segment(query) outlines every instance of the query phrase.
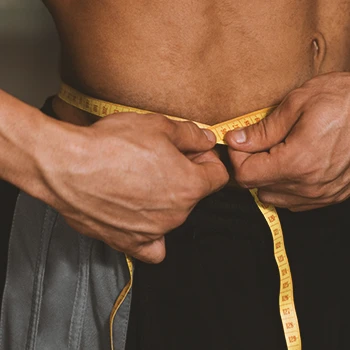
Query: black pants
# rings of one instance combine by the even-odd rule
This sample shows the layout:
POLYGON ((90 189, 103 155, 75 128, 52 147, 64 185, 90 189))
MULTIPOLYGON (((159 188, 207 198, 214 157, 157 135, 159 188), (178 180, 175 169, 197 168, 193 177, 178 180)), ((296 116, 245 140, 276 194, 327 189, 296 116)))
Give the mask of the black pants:
MULTIPOLYGON (((201 201, 183 225, 166 236, 167 258, 160 264, 151 266, 137 261, 127 345, 127 350, 222 350, 226 349, 243 350, 263 349, 270 350, 282 350, 286 348, 278 307, 279 277, 273 253, 272 237, 264 218, 260 213, 249 193, 227 188, 201 201)), ((347 350, 349 346, 346 335, 350 328, 348 292, 345 285, 350 265, 349 243, 350 225, 348 218, 350 205, 349 201, 342 204, 308 212, 294 213, 287 210, 278 210, 283 227, 287 252, 290 261, 294 286, 297 312, 301 329, 303 350, 347 350)))
MULTIPOLYGON (((152 265, 137 262, 134 282, 131 315, 129 326, 127 350, 251 350, 255 349, 282 350, 286 349, 278 308, 279 278, 274 258, 271 234, 265 221, 248 192, 226 188, 200 202, 183 225, 166 236, 167 256, 162 264, 152 265)), ((294 285, 296 304, 304 350, 349 350, 349 345, 346 336, 350 327, 350 305, 346 285, 350 263, 349 245, 350 235, 350 223, 348 219, 350 204, 349 200, 341 204, 308 212, 292 213, 287 210, 279 210, 287 251, 291 266, 294 285)), ((11 223, 17 190, 5 184, 2 200, 1 221, 2 239, 6 241, 11 223)), ((53 115, 49 99, 43 109, 47 114, 53 115)), ((1 246, 3 259, 6 254, 7 246, 5 241, 1 246)))

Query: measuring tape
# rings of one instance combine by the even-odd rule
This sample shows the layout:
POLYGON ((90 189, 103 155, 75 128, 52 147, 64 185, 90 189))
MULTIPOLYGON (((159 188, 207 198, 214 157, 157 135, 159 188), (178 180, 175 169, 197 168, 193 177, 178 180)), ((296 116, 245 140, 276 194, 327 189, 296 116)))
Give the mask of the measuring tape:
MULTIPOLYGON (((276 209, 271 205, 266 205, 260 202, 257 195, 258 189, 251 189, 250 191, 256 203, 267 222, 272 234, 274 247, 274 254, 280 276, 279 307, 287 346, 288 350, 302 350, 299 326, 294 302, 292 276, 286 252, 281 224, 276 209)), ((65 84, 62 84, 58 96, 64 101, 71 105, 96 116, 103 117, 114 113, 127 112, 133 112, 141 114, 154 113, 152 112, 109 102, 93 98, 81 93, 65 84)), ((202 123, 194 122, 201 128, 205 128, 211 130, 216 136, 218 144, 225 144, 224 135, 229 131, 237 128, 244 127, 257 123, 268 115, 273 111, 274 107, 270 107, 251 113, 211 126, 202 123)), ((133 268, 132 259, 126 255, 126 260, 130 275, 130 280, 117 298, 110 316, 110 327, 111 349, 114 350, 113 339, 113 324, 115 316, 120 306, 129 292, 132 286, 133 274, 133 268)), ((181 118, 165 115, 168 119, 179 121, 186 121, 181 118)))

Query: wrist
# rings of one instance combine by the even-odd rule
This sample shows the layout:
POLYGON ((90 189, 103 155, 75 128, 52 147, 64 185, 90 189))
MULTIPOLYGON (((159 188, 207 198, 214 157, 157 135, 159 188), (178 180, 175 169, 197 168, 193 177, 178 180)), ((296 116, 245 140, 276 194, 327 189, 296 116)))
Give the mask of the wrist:
POLYGON ((35 193, 30 194, 39 199, 56 208, 60 206, 58 202, 70 195, 66 190, 69 186, 69 183, 74 180, 72 177, 79 167, 79 164, 87 160, 87 128, 60 121, 44 116, 40 122, 40 134, 35 143, 35 147, 33 151, 33 159, 37 183, 37 187, 34 187, 35 193))
POLYGON ((21 189, 25 190, 27 182, 31 182, 35 180, 33 176, 34 170, 33 151, 35 148, 36 136, 38 133, 37 123, 38 125, 38 118, 37 116, 40 112, 36 109, 22 102, 0 90, 0 178, 1 178, 13 184, 21 189))
POLYGON ((49 118, 36 108, 28 105, 0 90, 0 178, 6 180, 32 196, 38 198, 51 205, 55 203, 55 194, 53 189, 60 175, 68 165, 73 166, 78 158, 80 150, 83 149, 83 136, 78 127, 49 118))

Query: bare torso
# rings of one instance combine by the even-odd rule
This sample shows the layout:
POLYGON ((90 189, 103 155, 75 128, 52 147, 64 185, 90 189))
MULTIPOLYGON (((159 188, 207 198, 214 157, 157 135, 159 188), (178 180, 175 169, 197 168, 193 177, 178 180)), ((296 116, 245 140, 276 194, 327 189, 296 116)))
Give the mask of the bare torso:
MULTIPOLYGON (((56 22, 62 43, 62 63, 61 72, 63 81, 92 96, 127 105, 182 117, 211 124, 254 110, 278 103, 291 90, 314 76, 325 72, 350 70, 350 1, 304 0, 274 0, 266 2, 258 0, 241 1, 233 0, 161 0, 154 1, 134 0, 64 0, 46 0, 56 22)), ((69 114, 79 113, 59 102, 56 107, 58 113, 64 118, 69 114)))

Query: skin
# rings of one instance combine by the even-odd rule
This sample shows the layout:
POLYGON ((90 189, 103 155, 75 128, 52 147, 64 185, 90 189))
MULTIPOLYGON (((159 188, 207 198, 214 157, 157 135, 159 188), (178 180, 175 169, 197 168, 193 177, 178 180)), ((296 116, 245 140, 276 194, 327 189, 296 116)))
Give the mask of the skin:
POLYGON ((350 75, 346 73, 330 73, 311 80, 289 94, 271 115, 257 125, 227 134, 226 139, 230 147, 230 156, 236 170, 236 178, 242 187, 251 188, 259 187, 259 197, 263 202, 273 204, 279 207, 286 207, 294 211, 309 210, 341 202, 350 197, 350 75))
MULTIPOLYGON (((242 2, 213 0, 165 2, 119 1, 105 0, 102 7, 92 0, 83 2, 47 0, 47 4, 56 22, 63 44, 61 72, 63 80, 79 90, 93 96, 129 105, 212 124, 264 107, 282 103, 275 113, 260 123, 245 130, 246 142, 237 142, 244 131, 228 133, 226 139, 234 171, 232 177, 243 187, 259 187, 260 200, 293 210, 305 210, 336 203, 349 197, 349 159, 347 150, 349 145, 349 117, 350 25, 350 1, 302 0, 297 2, 276 0, 267 2, 253 0, 242 2)), ((89 123, 89 116, 79 111, 67 109, 61 101, 56 101, 56 113, 67 121, 89 123)))
POLYGON ((47 203, 58 210, 72 227, 84 234, 104 241, 112 247, 144 261, 153 263, 160 262, 165 257, 164 234, 182 223, 199 200, 223 186, 228 181, 228 174, 222 163, 210 150, 216 142, 213 134, 204 132, 192 123, 173 122, 160 115, 150 115, 147 120, 139 115, 127 113, 109 117, 89 127, 78 126, 48 118, 35 109, 0 91, 0 113, 1 117, 0 130, 0 177, 11 182, 29 194, 47 203), (137 134, 142 130, 142 138, 137 134))
MULTIPOLYGON (((298 1, 274 0, 267 2, 252 0, 243 2, 215 0, 178 1, 106 0, 99 2, 92 0, 46 0, 46 4, 54 18, 62 44, 61 71, 62 80, 81 91, 98 98, 211 124, 284 101, 279 110, 269 120, 277 123, 266 121, 247 131, 247 142, 235 143, 233 133, 226 136, 237 182, 246 187, 259 186, 261 199, 283 206, 300 209, 329 204, 345 199, 349 182, 345 175, 349 168, 349 159, 340 160, 332 155, 348 150, 348 76, 350 70, 349 1, 303 0, 298 1), (318 163, 310 180, 302 162, 295 162, 289 173, 279 170, 306 147, 312 155, 309 164, 318 163), (324 180, 329 188, 322 203, 313 195, 306 195, 312 181, 319 184, 324 180), (329 88, 336 80, 340 87, 330 93, 329 88), (338 72, 321 79, 316 76, 333 71, 338 72), (286 151, 272 152, 274 147, 280 149, 281 140, 286 151), (323 179, 328 169, 336 169, 335 173, 323 179), (271 149, 268 158, 264 152, 256 156, 255 152, 271 149), (321 147, 324 139, 330 140, 328 147, 321 147), (288 97, 302 94, 299 99, 288 97), (323 134, 322 143, 317 135, 323 134)), ((131 114, 112 116, 99 121, 56 98, 53 108, 59 118, 67 123, 48 120, 41 113, 1 93, 0 149, 6 150, 2 154, 0 176, 53 206, 80 232, 105 241, 113 247, 145 261, 160 262, 165 255, 163 236, 169 230, 181 224, 198 201, 224 185, 229 178, 220 160, 210 151, 214 143, 192 124, 170 122, 160 115, 151 115, 146 118, 131 114)))

